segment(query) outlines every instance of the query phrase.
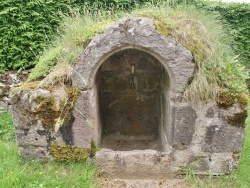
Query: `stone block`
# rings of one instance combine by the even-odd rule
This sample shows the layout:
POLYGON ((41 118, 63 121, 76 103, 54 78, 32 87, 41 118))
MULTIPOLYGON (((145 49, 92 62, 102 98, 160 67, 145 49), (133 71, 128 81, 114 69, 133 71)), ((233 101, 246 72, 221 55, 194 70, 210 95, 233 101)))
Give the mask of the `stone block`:
POLYGON ((45 159, 50 160, 51 158, 51 157, 47 147, 42 147, 26 146, 20 146, 19 149, 19 153, 21 156, 22 157, 26 159, 32 159, 36 160, 38 159, 47 160, 45 159))
POLYGON ((206 113, 206 117, 209 118, 214 118, 215 116, 218 112, 218 107, 214 106, 212 106, 208 108, 206 113))
POLYGON ((171 159, 166 153, 160 152, 153 150, 145 150, 123 151, 115 151, 106 149, 102 149, 96 153, 94 160, 98 166, 110 175, 114 177, 135 178, 133 177, 140 178, 159 178, 167 176, 165 175, 171 176, 172 174, 170 170, 171 159))
POLYGON ((218 118, 213 120, 211 124, 206 128, 206 134, 205 143, 202 149, 206 152, 218 153, 225 152, 234 152, 239 153, 241 150, 243 143, 244 139, 244 129, 239 127, 232 126, 226 123, 224 120, 218 118))
POLYGON ((175 118, 174 133, 174 140, 173 147, 177 149, 184 149, 188 146, 189 146, 192 141, 193 136, 195 129, 195 121, 197 117, 196 112, 191 106, 187 105, 180 105, 175 108, 175 113, 174 120, 175 118))
POLYGON ((89 148, 91 147, 91 143, 92 139, 96 144, 98 141, 98 128, 96 124, 95 113, 94 108, 96 104, 92 99, 93 91, 91 90, 87 90, 89 91, 84 91, 80 92, 80 95, 73 111, 72 112, 73 120, 72 124, 71 133, 73 135, 69 135, 67 136, 72 136, 73 140, 72 144, 78 147, 83 148, 89 148))
POLYGON ((235 170, 238 165, 238 160, 235 160, 233 157, 232 153, 222 152, 224 153, 213 153, 209 159, 209 168, 211 172, 211 173, 216 174, 226 174, 234 170, 235 170))
POLYGON ((17 144, 20 146, 38 146, 47 147, 48 145, 47 136, 46 132, 39 131, 21 130, 16 130, 16 136, 17 144))

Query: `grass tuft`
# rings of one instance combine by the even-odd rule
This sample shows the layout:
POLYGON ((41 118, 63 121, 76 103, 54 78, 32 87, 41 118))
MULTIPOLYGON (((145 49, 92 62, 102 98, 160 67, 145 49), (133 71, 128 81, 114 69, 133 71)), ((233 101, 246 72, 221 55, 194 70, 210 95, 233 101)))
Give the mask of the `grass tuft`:
POLYGON ((46 80, 42 83, 42 87, 62 81, 63 77, 70 77, 72 69, 73 68, 69 68, 78 61, 81 54, 85 48, 91 40, 95 35, 104 31, 113 21, 112 17, 106 12, 98 12, 101 14, 95 14, 95 17, 90 13, 87 10, 85 15, 81 15, 77 13, 75 13, 68 17, 65 17, 59 29, 61 30, 61 34, 43 53, 39 59, 35 67, 28 78, 28 82, 46 77, 46 80), (66 69, 66 73, 62 72, 66 69))

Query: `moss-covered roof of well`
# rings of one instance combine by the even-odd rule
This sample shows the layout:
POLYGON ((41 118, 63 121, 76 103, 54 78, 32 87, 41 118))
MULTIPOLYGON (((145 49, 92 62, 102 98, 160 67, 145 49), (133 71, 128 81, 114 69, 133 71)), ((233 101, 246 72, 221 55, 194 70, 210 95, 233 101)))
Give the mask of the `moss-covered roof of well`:
POLYGON ((155 27, 164 35, 169 35, 174 36, 175 40, 191 51, 194 57, 196 65, 196 71, 192 80, 184 93, 187 99, 195 101, 214 99, 221 93, 228 93, 232 96, 237 98, 240 93, 247 93, 247 89, 245 81, 248 76, 244 69, 237 60, 237 56, 232 51, 229 44, 231 40, 224 32, 225 26, 221 22, 219 18, 214 15, 210 15, 205 12, 201 12, 190 6, 180 6, 172 8, 166 4, 150 5, 134 9, 132 12, 120 12, 112 13, 100 10, 97 14, 90 11, 84 15, 74 14, 74 16, 66 17, 61 26, 61 35, 43 52, 27 81, 32 81, 42 79, 40 87, 46 87, 58 83, 64 83, 70 80, 74 64, 78 62, 80 56, 88 44, 95 35, 104 31, 109 26, 122 17, 146 17, 153 18, 155 27))

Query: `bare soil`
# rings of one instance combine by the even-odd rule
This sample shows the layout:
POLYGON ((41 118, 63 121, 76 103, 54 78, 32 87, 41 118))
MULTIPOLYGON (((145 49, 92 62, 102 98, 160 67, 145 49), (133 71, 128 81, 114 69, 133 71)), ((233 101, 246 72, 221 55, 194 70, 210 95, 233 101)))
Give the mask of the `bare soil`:
POLYGON ((98 178, 98 181, 99 187, 104 188, 187 188, 192 187, 184 180, 186 179, 170 179, 160 180, 140 179, 116 179, 102 178, 98 178))

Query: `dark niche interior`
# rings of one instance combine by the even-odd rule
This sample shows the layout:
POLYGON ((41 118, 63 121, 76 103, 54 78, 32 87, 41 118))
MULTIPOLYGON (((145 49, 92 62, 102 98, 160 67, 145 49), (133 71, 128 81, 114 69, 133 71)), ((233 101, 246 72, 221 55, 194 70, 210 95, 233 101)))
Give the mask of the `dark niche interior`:
POLYGON ((165 144, 171 140, 171 131, 169 127, 169 78, 165 69, 157 59, 148 53, 135 49, 126 49, 110 56, 100 67, 96 79, 96 83, 98 96, 100 123, 101 130, 100 131, 101 143, 99 147, 122 151, 133 150, 140 150, 149 149, 162 150, 162 144, 165 144), (164 140, 166 136, 168 140, 164 140))

